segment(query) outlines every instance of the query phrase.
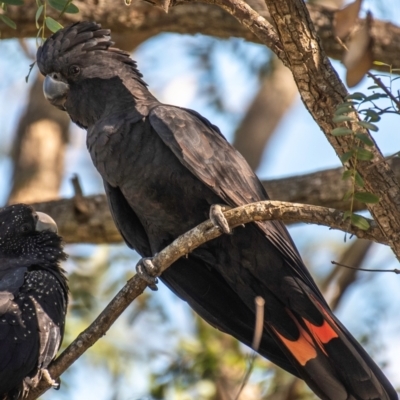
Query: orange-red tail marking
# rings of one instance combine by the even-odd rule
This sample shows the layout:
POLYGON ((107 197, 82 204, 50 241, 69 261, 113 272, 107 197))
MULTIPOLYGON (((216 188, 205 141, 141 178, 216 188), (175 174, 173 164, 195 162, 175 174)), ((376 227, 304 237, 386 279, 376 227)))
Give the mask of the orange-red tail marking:
POLYGON ((296 324, 299 330, 299 338, 295 341, 290 340, 281 335, 274 327, 273 329, 279 338, 299 363, 299 364, 303 366, 310 360, 317 357, 317 345, 320 349, 326 356, 326 352, 323 346, 331 340, 338 337, 338 335, 328 322, 325 320, 321 326, 317 326, 303 318, 305 324, 309 330, 309 333, 302 327, 290 311, 286 310, 296 324))

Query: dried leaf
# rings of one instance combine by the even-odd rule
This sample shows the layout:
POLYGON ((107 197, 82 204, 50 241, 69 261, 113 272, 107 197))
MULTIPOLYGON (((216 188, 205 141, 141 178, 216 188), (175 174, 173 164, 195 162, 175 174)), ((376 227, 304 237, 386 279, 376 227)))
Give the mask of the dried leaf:
POLYGON ((372 18, 369 13, 364 24, 353 34, 348 44, 348 52, 344 53, 343 63, 347 69, 346 82, 349 87, 354 86, 359 83, 366 73, 373 65, 372 44, 370 29, 372 18))
POLYGON ((335 12, 334 19, 334 27, 335 35, 342 39, 346 37, 352 30, 356 24, 358 19, 359 12, 361 7, 362 0, 356 0, 352 3, 351 3, 342 9, 335 12))

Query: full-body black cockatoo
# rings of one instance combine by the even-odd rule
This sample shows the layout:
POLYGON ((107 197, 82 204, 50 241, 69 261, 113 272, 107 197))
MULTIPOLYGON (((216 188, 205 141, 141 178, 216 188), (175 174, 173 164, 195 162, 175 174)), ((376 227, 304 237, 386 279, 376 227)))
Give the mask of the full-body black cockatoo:
POLYGON ((22 204, 17 204, 0 209, 0 400, 20 400, 36 385, 43 374, 47 374, 47 378, 51 379, 46 369, 55 356, 62 342, 68 297, 67 280, 59 263, 67 257, 63 251, 62 240, 57 234, 57 225, 47 214, 33 211, 32 207, 22 204))

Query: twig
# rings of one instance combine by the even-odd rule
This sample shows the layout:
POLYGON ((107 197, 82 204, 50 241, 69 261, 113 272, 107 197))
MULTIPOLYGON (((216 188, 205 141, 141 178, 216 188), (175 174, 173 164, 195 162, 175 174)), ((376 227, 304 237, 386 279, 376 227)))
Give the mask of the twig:
POLYGON ((372 272, 392 272, 396 274, 400 274, 400 270, 398 269, 369 269, 361 268, 350 266, 340 263, 333 261, 331 261, 331 263, 338 266, 343 267, 350 269, 361 271, 372 272))
MULTIPOLYGON (((276 219, 280 219, 289 221, 294 220, 306 222, 312 222, 317 218, 320 224, 335 229, 347 230, 348 226, 347 221, 343 222, 343 213, 333 209, 308 205, 271 201, 264 201, 250 204, 226 211, 224 214, 231 228, 252 222, 258 222, 276 219)), ((52 378, 56 379, 68 368, 90 347, 104 335, 129 304, 145 290, 146 284, 142 279, 135 275, 120 291, 90 326, 78 336, 56 360, 52 362, 48 369, 52 378)), ((220 236, 222 232, 208 220, 179 237, 172 243, 156 255, 153 259, 153 264, 159 268, 160 274, 180 258, 191 252, 201 245, 220 236)), ((348 232, 352 234, 382 243, 387 243, 380 230, 373 221, 370 221, 371 228, 366 231, 353 227, 349 227, 348 232)), ((30 392, 26 400, 34 400, 49 388, 49 384, 42 379, 37 388, 30 392)))
POLYGON ((367 75, 374 80, 374 81, 388 96, 396 105, 398 110, 400 111, 400 102, 387 88, 383 83, 381 79, 376 76, 372 73, 371 72, 367 72, 367 75))
POLYGON ((265 301, 262 297, 258 296, 255 298, 256 312, 256 317, 254 334, 252 346, 253 351, 250 356, 249 364, 246 371, 237 394, 234 400, 239 400, 240 396, 250 377, 254 367, 254 363, 257 356, 256 350, 258 350, 262 337, 264 321, 264 309, 265 301))

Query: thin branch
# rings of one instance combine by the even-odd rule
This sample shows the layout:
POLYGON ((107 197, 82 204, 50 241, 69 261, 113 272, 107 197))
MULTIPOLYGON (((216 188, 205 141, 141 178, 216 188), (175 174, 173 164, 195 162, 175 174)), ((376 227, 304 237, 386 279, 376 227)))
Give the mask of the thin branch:
MULTIPOLYGON (((370 220, 371 228, 365 232, 353 226, 348 230, 348 223, 343 221, 343 213, 337 210, 314 206, 272 201, 263 201, 228 210, 224 214, 231 229, 248 223, 279 219, 283 221, 297 221, 308 222, 313 221, 331 228, 344 230, 351 234, 384 243, 384 238, 374 222, 370 220)), ((57 378, 68 368, 90 347, 104 335, 129 304, 145 290, 147 284, 135 274, 119 292, 90 326, 78 336, 56 360, 50 364, 48 370, 53 379, 57 378)), ((153 264, 158 269, 160 274, 181 257, 188 255, 199 246, 222 235, 219 228, 215 227, 209 219, 178 238, 153 258, 153 264)), ((26 400, 34 400, 49 388, 49 383, 43 378, 38 387, 31 392, 26 400)))
POLYGON ((391 272, 396 274, 400 274, 400 270, 398 269, 370 269, 355 267, 347 265, 333 261, 331 261, 332 264, 338 266, 350 269, 359 271, 372 272, 391 272))
POLYGON ((264 326, 264 311, 265 301, 262 297, 258 296, 255 299, 256 313, 256 317, 254 333, 252 348, 253 350, 249 358, 249 363, 246 369, 246 372, 243 378, 237 394, 234 400, 239 400, 240 396, 248 382, 254 368, 254 365, 257 354, 256 352, 259 348, 262 337, 264 326))
POLYGON ((400 111, 400 102, 391 92, 384 84, 380 78, 379 78, 374 74, 370 72, 367 72, 367 75, 374 80, 374 81, 385 93, 396 105, 398 111, 400 111))

